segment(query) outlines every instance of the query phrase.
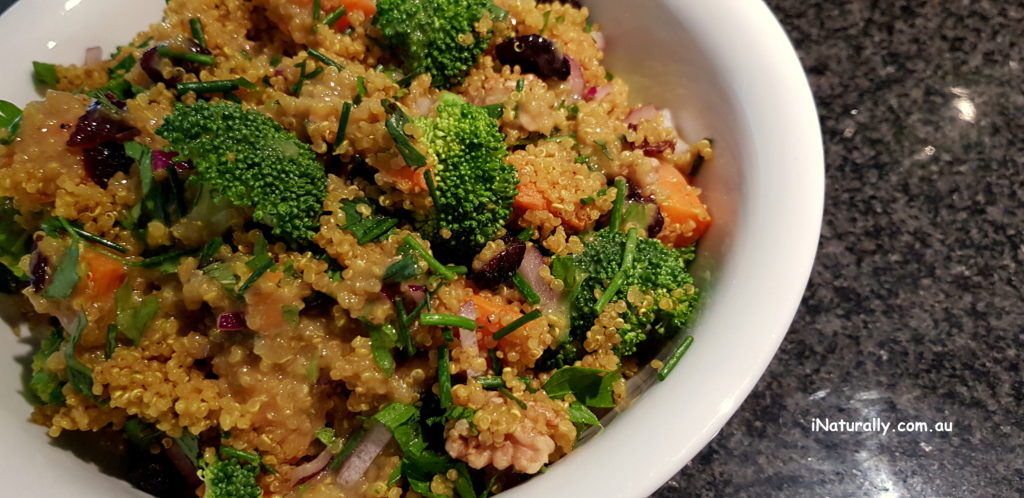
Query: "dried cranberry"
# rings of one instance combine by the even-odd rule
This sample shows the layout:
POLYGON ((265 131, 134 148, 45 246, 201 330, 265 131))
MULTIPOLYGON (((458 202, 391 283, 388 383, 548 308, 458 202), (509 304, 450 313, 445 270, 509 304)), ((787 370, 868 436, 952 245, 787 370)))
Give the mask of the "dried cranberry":
POLYGON ((139 66, 154 83, 164 83, 166 87, 173 88, 180 82, 180 78, 175 77, 165 78, 160 66, 163 59, 157 53, 157 47, 152 47, 145 51, 140 59, 139 66))
POLYGON ((118 172, 127 172, 134 161, 127 156, 122 144, 115 142, 104 142, 95 147, 86 149, 83 155, 85 170, 90 179, 96 184, 105 189, 113 176, 118 172))
POLYGON ((644 195, 639 188, 634 182, 630 181, 628 184, 628 189, 626 197, 626 200, 633 202, 647 203, 651 203, 655 202, 654 196, 648 195, 644 195))
POLYGON ((675 146, 672 141, 664 141, 651 144, 645 139, 643 143, 639 146, 635 148, 644 153, 645 156, 651 157, 659 155, 675 146))
POLYGON ((578 0, 537 0, 536 4, 564 3, 563 4, 569 5, 576 8, 582 8, 582 3, 578 0))
POLYGON ((654 238, 658 236, 664 227, 664 217, 659 206, 655 205, 655 211, 652 219, 647 228, 647 234, 649 238, 654 238))
POLYGON ((30 263, 29 282, 31 287, 35 292, 40 293, 45 287, 49 277, 48 270, 49 266, 49 262, 48 258, 37 250, 32 253, 30 263))
POLYGON ((474 272, 471 277, 474 283, 482 288, 492 289, 511 278, 519 268, 525 254, 526 246, 522 241, 515 241, 496 255, 479 270, 474 272))
POLYGON ((510 66, 519 66, 522 72, 534 74, 542 78, 555 78, 561 80, 565 80, 569 77, 571 70, 570 62, 557 49, 552 41, 539 35, 531 34, 505 40, 496 47, 496 55, 500 63, 510 66))
POLYGON ((104 142, 129 141, 138 131, 128 124, 121 120, 116 110, 111 109, 98 101, 94 101, 79 119, 67 142, 67 146, 87 148, 96 147, 104 142))

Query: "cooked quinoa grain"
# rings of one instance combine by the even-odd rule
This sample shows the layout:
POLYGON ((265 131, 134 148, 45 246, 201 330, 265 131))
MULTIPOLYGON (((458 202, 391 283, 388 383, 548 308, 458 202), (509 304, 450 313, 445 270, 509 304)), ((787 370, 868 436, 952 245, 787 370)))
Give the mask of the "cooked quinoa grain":
POLYGON ((711 139, 684 141, 667 111, 629 102, 629 87, 603 67, 603 39, 585 7, 530 0, 286 0, 170 0, 163 19, 116 49, 109 60, 55 68, 59 83, 22 110, 20 131, 0 142, 0 232, 11 244, 0 257, 3 273, 34 313, 54 324, 31 362, 31 394, 38 403, 31 419, 57 438, 67 431, 87 431, 152 454, 164 452, 181 465, 164 469, 206 496, 451 496, 469 481, 479 493, 506 490, 571 452, 592 419, 628 399, 625 382, 645 365, 663 366, 652 353, 683 326, 699 296, 685 268, 711 219, 690 179, 713 155, 711 139), (562 67, 552 76, 495 48, 525 35, 542 36, 547 57, 562 67), (434 16, 428 35, 409 36, 427 16, 434 16), (201 29, 206 48, 192 37, 201 29))

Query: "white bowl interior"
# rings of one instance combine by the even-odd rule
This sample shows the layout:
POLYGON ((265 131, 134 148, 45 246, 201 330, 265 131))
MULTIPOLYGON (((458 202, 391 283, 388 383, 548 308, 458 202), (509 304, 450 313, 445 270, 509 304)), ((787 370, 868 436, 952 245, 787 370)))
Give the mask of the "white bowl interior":
MULTIPOLYGON (((505 496, 644 496, 656 489, 712 438, 741 403, 765 369, 787 329, 806 284, 817 243, 823 200, 823 158, 814 104, 796 54, 768 9, 759 0, 586 0, 606 36, 609 69, 632 85, 634 99, 670 108, 685 139, 692 141, 705 137, 715 138, 716 156, 697 177, 715 222, 701 243, 695 273, 705 293, 704 307, 692 332, 697 340, 668 381, 655 385, 650 371, 631 385, 650 388, 601 433, 545 473, 508 492, 505 496)), ((0 98, 22 105, 38 97, 30 78, 32 60, 66 63, 81 62, 85 47, 100 46, 108 53, 160 16, 163 1, 73 0, 20 1, 0 19, 0 41, 16 50, 0 51, 0 66, 9 69, 0 85, 0 98)), ((26 363, 33 346, 11 334, 0 323, 0 348, 6 352, 0 364, 0 438, 9 449, 0 458, 9 493, 33 496, 140 496, 139 492, 49 439, 44 429, 27 422, 32 407, 21 396, 26 363)))

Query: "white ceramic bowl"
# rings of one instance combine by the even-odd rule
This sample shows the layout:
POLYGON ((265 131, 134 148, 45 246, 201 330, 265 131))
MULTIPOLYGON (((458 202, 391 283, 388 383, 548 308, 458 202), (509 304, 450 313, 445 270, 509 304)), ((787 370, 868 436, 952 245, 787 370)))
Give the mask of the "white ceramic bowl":
MULTIPOLYGON (((633 386, 648 389, 605 430, 548 471, 502 496, 641 497, 651 493, 686 463, 721 429, 756 383, 782 340, 803 294, 816 249, 823 206, 823 154, 814 103, 798 59, 779 24, 760 0, 584 0, 607 37, 608 66, 632 85, 636 99, 672 109, 684 138, 714 137, 717 155, 697 178, 715 221, 701 245, 695 271, 705 291, 704 308, 691 331, 697 340, 667 382, 654 384, 650 376, 633 380, 633 386)), ((22 0, 0 18, 0 67, 6 68, 0 84, 0 98, 21 105, 38 97, 30 81, 30 61, 81 62, 85 47, 101 45, 106 53, 161 17, 162 0, 22 0)), ((44 429, 27 422, 32 407, 20 395, 24 361, 32 353, 30 344, 0 329, 0 438, 5 447, 0 460, 5 496, 137 497, 140 493, 49 440, 44 429)))

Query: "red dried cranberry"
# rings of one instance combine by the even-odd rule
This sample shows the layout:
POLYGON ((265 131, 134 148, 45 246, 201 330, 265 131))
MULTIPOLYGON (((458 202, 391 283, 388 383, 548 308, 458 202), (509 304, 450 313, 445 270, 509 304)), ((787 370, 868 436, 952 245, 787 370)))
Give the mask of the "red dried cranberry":
POLYGON ((481 288, 492 289, 511 278, 515 273, 522 262, 526 248, 525 244, 521 241, 515 241, 496 255, 479 270, 475 271, 471 276, 472 281, 481 288))
POLYGON ((114 142, 104 142, 95 147, 84 150, 83 158, 85 170, 90 179, 96 184, 105 189, 113 176, 118 172, 127 172, 134 161, 126 155, 123 144, 114 142))
POLYGON ((570 62, 559 52, 552 41, 539 35, 531 34, 508 39, 500 43, 496 48, 496 56, 503 65, 520 67, 522 72, 534 74, 542 78, 553 78, 565 81, 571 73, 570 62))

